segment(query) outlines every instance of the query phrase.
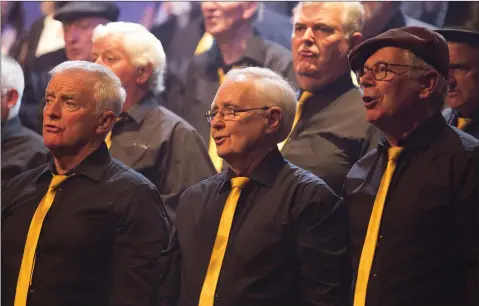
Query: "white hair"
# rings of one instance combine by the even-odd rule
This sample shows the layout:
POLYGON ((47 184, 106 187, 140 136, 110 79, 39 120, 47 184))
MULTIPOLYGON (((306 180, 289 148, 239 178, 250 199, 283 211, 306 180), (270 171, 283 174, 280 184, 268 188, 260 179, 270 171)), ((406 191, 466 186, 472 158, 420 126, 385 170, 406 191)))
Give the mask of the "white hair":
POLYGON ((13 89, 17 91, 18 95, 18 99, 16 103, 9 111, 7 120, 11 119, 17 116, 20 108, 25 84, 24 83, 24 74, 22 69, 20 65, 12 58, 8 56, 2 55, 1 58, 1 87, 2 95, 6 94, 8 90, 13 89))
POLYGON ((280 142, 287 138, 292 127, 296 111, 296 95, 294 86, 286 79, 279 74, 268 68, 254 67, 247 67, 243 68, 232 69, 226 74, 225 79, 238 80, 238 81, 247 80, 251 80, 254 87, 256 98, 265 106, 276 106, 280 108, 282 112, 282 118, 278 132, 279 137, 278 142, 280 142))
POLYGON ((94 114, 98 114, 105 111, 113 111, 117 117, 120 113, 126 98, 126 92, 117 76, 108 68, 95 63, 84 61, 66 61, 56 66, 49 72, 52 77, 56 74, 68 71, 82 71, 94 74, 97 78, 94 87, 94 97, 96 104, 94 114))
POLYGON ((312 2, 299 2, 293 10, 293 17, 296 18, 298 13, 303 7, 321 4, 341 4, 343 7, 342 13, 340 18, 344 33, 346 38, 349 38, 352 34, 357 32, 361 32, 363 27, 364 21, 364 9, 363 5, 359 2, 332 2, 334 3, 326 2, 312 2))
POLYGON ((156 94, 161 93, 164 89, 164 77, 166 65, 166 56, 161 42, 150 32, 143 26, 137 23, 125 22, 111 22, 105 25, 99 25, 94 29, 92 37, 93 42, 101 38, 108 36, 117 36, 122 39, 123 47, 133 65, 138 68, 151 64, 153 72, 149 79, 149 88, 156 94))
MULTIPOLYGON (((434 111, 441 110, 444 104, 445 99, 447 95, 448 89, 448 82, 444 76, 439 72, 438 73, 439 77, 438 78, 436 87, 432 95, 433 100, 438 102, 432 106, 434 111)), ((403 49, 402 57, 405 61, 412 66, 425 68, 423 69, 428 70, 433 70, 437 71, 437 69, 428 63, 423 59, 415 54, 411 51, 407 49, 403 49)), ((416 78, 422 75, 425 72, 417 69, 407 69, 407 75, 416 78)))

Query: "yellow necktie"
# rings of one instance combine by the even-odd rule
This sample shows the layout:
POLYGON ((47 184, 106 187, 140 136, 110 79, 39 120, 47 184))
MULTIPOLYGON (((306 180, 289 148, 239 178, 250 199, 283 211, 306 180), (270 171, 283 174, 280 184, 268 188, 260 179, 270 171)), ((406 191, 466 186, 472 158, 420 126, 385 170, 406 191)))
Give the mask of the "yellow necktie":
MULTIPOLYGON (((105 142, 109 150, 111 148, 112 142, 112 133, 114 126, 113 126, 108 133, 105 138, 105 142)), ((115 119, 114 125, 118 122, 122 120, 124 119, 122 118, 126 118, 125 115, 120 115, 119 117, 115 119)))
POLYGON ((205 32, 199 42, 196 49, 195 50, 194 55, 198 55, 204 52, 209 50, 212 47, 214 40, 213 36, 209 33, 205 32))
POLYGON ((42 226, 44 219, 50 208, 53 202, 57 188, 69 176, 58 175, 54 175, 46 194, 45 194, 37 208, 32 219, 27 236, 23 255, 17 283, 14 306, 26 306, 29 287, 30 286, 34 268, 36 250, 42 226))
POLYGON ((107 135, 105 139, 105 142, 108 148, 109 149, 110 149, 112 140, 112 130, 110 130, 107 135))
POLYGON ((388 151, 388 163, 380 184, 373 207, 360 259, 356 283, 354 299, 354 306, 364 306, 366 302, 366 297, 369 278, 376 248, 378 235, 384 206, 388 191, 388 189, 396 167, 396 162, 399 155, 402 151, 404 147, 391 147, 388 151))
POLYGON ((198 306, 214 306, 214 301, 215 293, 220 272, 228 241, 236 207, 240 196, 241 191, 249 181, 249 179, 245 177, 237 177, 230 180, 232 188, 224 206, 217 233, 212 253, 199 299, 198 306))
POLYGON ((458 117, 457 120, 457 128, 461 130, 464 130, 471 121, 472 123, 472 119, 468 118, 458 117))
POLYGON ((284 141, 279 144, 278 145, 279 150, 281 151, 285 144, 288 139, 290 138, 291 134, 298 122, 301 117, 303 110, 304 102, 314 95, 311 92, 303 91, 297 103, 296 111, 295 116, 291 130, 288 136, 284 141))

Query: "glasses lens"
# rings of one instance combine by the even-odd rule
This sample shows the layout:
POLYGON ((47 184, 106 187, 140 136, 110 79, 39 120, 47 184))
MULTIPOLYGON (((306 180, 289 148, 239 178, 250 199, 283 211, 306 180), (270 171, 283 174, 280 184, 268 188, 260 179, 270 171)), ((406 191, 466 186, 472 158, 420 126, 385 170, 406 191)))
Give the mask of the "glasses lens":
POLYGON ((386 78, 387 72, 387 67, 385 63, 376 63, 378 64, 374 65, 373 69, 376 80, 381 80, 385 78, 386 78))
POLYGON ((205 116, 207 121, 210 123, 211 123, 211 122, 215 116, 215 113, 211 111, 207 111, 209 112, 206 112, 205 116))

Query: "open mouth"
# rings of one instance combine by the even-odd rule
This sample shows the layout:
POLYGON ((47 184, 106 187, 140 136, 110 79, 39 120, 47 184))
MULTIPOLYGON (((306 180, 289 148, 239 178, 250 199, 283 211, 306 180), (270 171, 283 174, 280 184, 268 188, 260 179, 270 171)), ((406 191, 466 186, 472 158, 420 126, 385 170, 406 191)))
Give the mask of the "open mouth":
POLYGON ((370 96, 365 96, 361 99, 363 99, 363 103, 366 108, 372 108, 377 103, 378 99, 370 96))

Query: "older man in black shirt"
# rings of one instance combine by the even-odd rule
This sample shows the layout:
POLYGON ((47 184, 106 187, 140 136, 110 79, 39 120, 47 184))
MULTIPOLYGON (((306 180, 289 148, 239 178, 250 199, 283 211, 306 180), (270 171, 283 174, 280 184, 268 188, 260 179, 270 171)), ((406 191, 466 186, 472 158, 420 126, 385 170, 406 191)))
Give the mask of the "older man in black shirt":
POLYGON ((1 123, 1 179, 2 189, 8 184, 9 180, 23 172, 41 165, 47 162, 48 150, 43 143, 42 137, 23 125, 18 115, 21 105, 24 86, 24 78, 22 69, 16 61, 9 57, 1 55, 1 123))
POLYGON ((293 165, 284 159, 277 148, 277 144, 286 137, 291 127, 295 111, 295 93, 288 83, 277 74, 266 68, 251 67, 243 69, 234 69, 228 73, 213 102, 207 116, 218 153, 230 166, 227 170, 188 189, 182 196, 179 206, 177 220, 178 239, 182 257, 181 294, 179 305, 229 306, 296 305, 347 305, 351 274, 346 245, 345 213, 340 199, 323 181, 312 174, 293 165), (237 186, 238 181, 246 185, 237 186))
POLYGON ((127 92, 126 101, 122 109, 121 118, 114 126, 111 133, 107 138, 107 143, 113 156, 142 174, 154 183, 158 189, 171 219, 175 217, 177 204, 180 196, 183 191, 194 184, 215 174, 215 170, 208 155, 207 149, 203 140, 197 131, 186 121, 160 105, 153 95, 163 92, 163 77, 166 64, 165 54, 160 41, 140 24, 120 22, 113 22, 104 26, 100 25, 93 32, 93 60, 97 63, 110 68, 120 79, 127 92))
POLYGON ((363 98, 367 120, 379 128, 383 135, 378 147, 356 163, 349 173, 344 188, 344 200, 348 210, 353 267, 357 271, 354 306, 430 306, 479 305, 479 230, 478 226, 479 192, 479 144, 477 139, 447 124, 441 114, 447 87, 449 55, 447 43, 441 35, 421 27, 405 27, 388 31, 364 42, 353 50, 349 58, 350 64, 364 90, 363 98))
POLYGON ((119 114, 126 95, 119 79, 109 70, 99 65, 82 61, 64 62, 54 69, 46 93, 46 105, 44 111, 44 142, 54 157, 50 163, 22 174, 11 181, 2 196, 2 305, 30 306, 139 305, 156 305, 158 286, 161 281, 162 269, 160 264, 163 252, 169 244, 170 224, 158 192, 152 183, 141 175, 111 157, 103 140, 119 114))
POLYGON ((378 131, 364 119, 364 110, 361 104, 361 92, 352 84, 347 59, 349 52, 362 40, 361 29, 363 17, 363 8, 359 2, 311 2, 309 3, 300 3, 295 10, 293 27, 292 50, 296 78, 300 88, 297 119, 287 140, 280 144, 281 151, 286 158, 296 165, 310 171, 324 180, 339 195, 346 175, 355 162, 377 143, 378 131))
POLYGON ((446 99, 446 103, 449 107, 443 111, 443 115, 448 123, 455 126, 473 136, 479 139, 479 32, 471 31, 464 29, 457 29, 449 28, 436 31, 444 36, 448 42, 450 63, 449 90, 446 99))

